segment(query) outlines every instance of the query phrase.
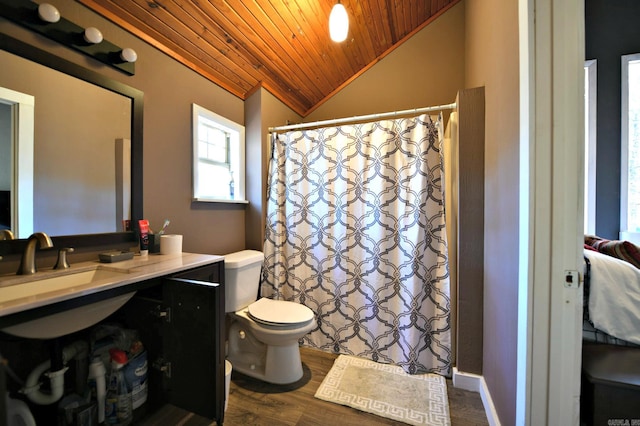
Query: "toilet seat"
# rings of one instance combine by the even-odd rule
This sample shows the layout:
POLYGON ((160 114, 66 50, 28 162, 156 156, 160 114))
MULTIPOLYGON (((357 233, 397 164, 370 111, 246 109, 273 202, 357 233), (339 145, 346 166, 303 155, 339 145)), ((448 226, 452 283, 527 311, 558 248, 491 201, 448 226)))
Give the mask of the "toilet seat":
POLYGON ((313 311, 307 307, 299 303, 287 301, 275 300, 266 298, 262 298, 257 301, 249 305, 247 309, 248 316, 256 322, 269 326, 286 326, 291 327, 299 324, 301 325, 310 322, 314 317, 313 311))

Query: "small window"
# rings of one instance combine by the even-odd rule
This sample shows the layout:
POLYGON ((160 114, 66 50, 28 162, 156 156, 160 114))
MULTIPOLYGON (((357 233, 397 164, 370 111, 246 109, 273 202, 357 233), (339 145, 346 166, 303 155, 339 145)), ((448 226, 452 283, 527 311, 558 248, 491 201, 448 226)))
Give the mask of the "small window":
POLYGON ((585 134, 585 173, 584 196, 584 234, 596 234, 596 229, 595 221, 596 215, 596 123, 597 117, 596 112, 597 100, 596 96, 597 90, 597 64, 596 60, 589 60, 585 62, 584 70, 585 74, 585 134))
POLYGON ((245 202, 245 187, 244 183, 245 167, 245 134, 244 127, 193 103, 193 197, 195 201, 232 202, 245 202))
POLYGON ((636 243, 640 242, 640 54, 622 55, 622 91, 621 95, 622 99, 621 110, 622 114, 621 175, 621 238, 630 240, 636 243))

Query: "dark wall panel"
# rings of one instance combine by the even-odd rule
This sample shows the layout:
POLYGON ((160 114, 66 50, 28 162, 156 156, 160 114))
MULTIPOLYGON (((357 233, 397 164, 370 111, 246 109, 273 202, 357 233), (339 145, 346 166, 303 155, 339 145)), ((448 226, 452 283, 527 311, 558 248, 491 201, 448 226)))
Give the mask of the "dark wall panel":
POLYGON ((606 238, 617 239, 620 228, 620 212, 621 98, 621 55, 640 52, 640 0, 585 0, 585 13, 586 59, 597 59, 597 143, 596 198, 596 234, 606 238))

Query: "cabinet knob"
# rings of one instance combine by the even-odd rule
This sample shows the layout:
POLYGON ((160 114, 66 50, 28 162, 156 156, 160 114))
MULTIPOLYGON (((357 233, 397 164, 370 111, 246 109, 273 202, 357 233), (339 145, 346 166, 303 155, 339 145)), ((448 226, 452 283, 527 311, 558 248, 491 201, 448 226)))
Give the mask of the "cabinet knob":
POLYGON ((155 361, 154 361, 152 365, 155 369, 160 371, 164 373, 164 374, 167 378, 171 378, 171 362, 167 361, 162 358, 160 358, 155 361))
POLYGON ((170 323, 171 321, 171 308, 168 307, 156 306, 155 311, 154 309, 151 313, 152 315, 158 318, 164 319, 165 322, 170 323))

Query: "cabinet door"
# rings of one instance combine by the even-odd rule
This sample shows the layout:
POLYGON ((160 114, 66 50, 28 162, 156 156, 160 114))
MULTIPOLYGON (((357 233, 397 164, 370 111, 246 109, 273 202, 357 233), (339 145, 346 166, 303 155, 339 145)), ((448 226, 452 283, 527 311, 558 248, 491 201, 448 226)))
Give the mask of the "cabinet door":
POLYGON ((163 346, 165 357, 170 363, 170 372, 165 379, 167 400, 174 405, 197 414, 216 420, 218 424, 222 424, 224 412, 224 399, 225 395, 224 382, 224 296, 222 284, 182 278, 166 278, 163 287, 164 304, 170 308, 171 319, 163 334, 163 346))
POLYGON ((189 270, 171 275, 175 278, 181 278, 212 283, 224 284, 224 264, 222 261, 214 264, 189 270))
POLYGON ((7 413, 6 400, 6 382, 5 369, 2 367, 0 367, 0 414, 0 426, 6 426, 7 422, 7 417, 3 413, 7 413))

